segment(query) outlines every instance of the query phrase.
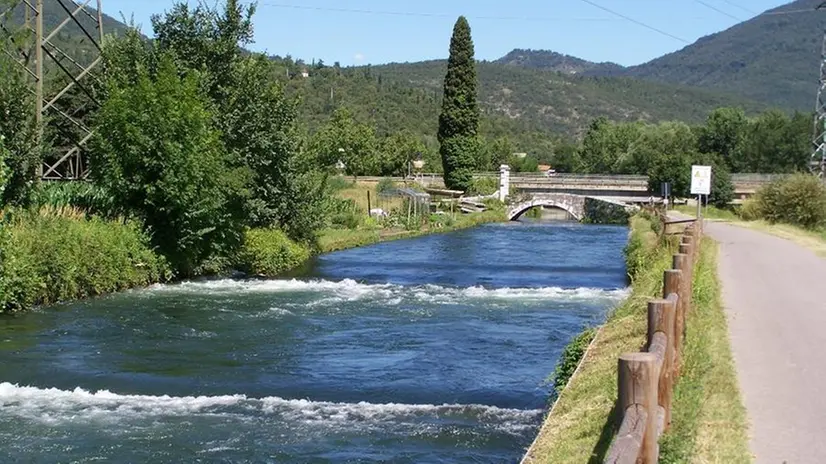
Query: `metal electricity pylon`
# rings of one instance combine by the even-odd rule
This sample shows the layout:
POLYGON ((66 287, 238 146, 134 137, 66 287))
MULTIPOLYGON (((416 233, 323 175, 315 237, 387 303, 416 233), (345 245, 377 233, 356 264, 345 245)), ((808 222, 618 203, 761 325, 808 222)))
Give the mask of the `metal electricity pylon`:
POLYGON ((84 158, 84 147, 92 136, 92 130, 77 116, 88 110, 89 104, 96 105, 95 97, 87 83, 91 76, 91 72, 101 61, 101 48, 103 39, 102 0, 96 0, 96 11, 90 11, 91 0, 80 1, 64 0, 13 0, 11 5, 0 17, 0 30, 6 37, 7 43, 3 44, 3 51, 10 56, 23 68, 34 84, 31 90, 35 97, 35 109, 42 146, 45 126, 60 134, 62 142, 55 145, 52 153, 46 153, 42 165, 37 167, 38 176, 46 180, 82 179, 88 177, 88 162, 84 158), (77 47, 68 48, 59 46, 55 43, 58 39, 70 42, 75 39, 77 47), (55 25, 48 30, 43 20, 47 11, 50 15, 50 23, 55 25), (76 28, 74 36, 65 35, 67 26, 76 28), (92 46, 78 46, 86 41, 92 46))
MULTIPOLYGON (((824 31, 821 52, 821 58, 819 84, 815 109, 815 114, 813 136, 813 140, 814 150, 811 157, 810 168, 813 173, 826 180, 826 31, 824 31)), ((817 11, 826 7, 826 2, 822 2, 816 9, 817 11)))

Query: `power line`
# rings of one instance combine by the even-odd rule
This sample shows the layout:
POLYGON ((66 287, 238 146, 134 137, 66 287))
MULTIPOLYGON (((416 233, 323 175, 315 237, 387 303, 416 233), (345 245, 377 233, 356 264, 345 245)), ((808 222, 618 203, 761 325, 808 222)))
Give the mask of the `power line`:
POLYGON ((738 21, 742 21, 742 19, 737 17, 706 2, 702 0, 695 0, 695 2, 706 7, 723 15, 738 21))
POLYGON ((581 0, 581 1, 601 10, 602 10, 645 28, 687 44, 691 43, 684 39, 652 26, 607 8, 595 3, 590 0, 581 0))
POLYGON ((756 15, 760 13, 742 6, 730 0, 720 0, 723 2, 729 5, 740 9, 750 14, 756 15))
MULTIPOLYGON (((312 11, 381 15, 416 17, 445 18, 456 18, 455 14, 400 11, 358 9, 329 7, 321 7, 302 5, 262 2, 258 5, 279 8, 312 11)), ((575 21, 598 22, 611 21, 614 19, 608 18, 568 18, 562 17, 500 16, 473 16, 467 15, 467 19, 492 20, 538 21, 575 21)))

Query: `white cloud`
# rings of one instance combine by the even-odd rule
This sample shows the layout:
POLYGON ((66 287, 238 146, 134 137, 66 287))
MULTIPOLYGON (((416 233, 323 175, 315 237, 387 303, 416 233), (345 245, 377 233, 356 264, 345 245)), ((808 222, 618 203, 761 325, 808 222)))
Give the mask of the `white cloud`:
POLYGON ((360 62, 364 61, 365 57, 362 53, 356 53, 354 56, 354 60, 358 62, 360 62))

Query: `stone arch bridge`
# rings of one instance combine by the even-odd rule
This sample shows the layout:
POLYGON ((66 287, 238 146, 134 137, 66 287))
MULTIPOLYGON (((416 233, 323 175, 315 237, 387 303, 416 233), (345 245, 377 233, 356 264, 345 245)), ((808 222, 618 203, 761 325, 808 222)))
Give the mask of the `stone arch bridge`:
POLYGON ((516 220, 527 211, 536 207, 553 207, 566 211, 577 220, 598 223, 626 223, 629 215, 636 207, 612 199, 564 193, 535 193, 525 195, 510 204, 507 209, 508 220, 516 220))

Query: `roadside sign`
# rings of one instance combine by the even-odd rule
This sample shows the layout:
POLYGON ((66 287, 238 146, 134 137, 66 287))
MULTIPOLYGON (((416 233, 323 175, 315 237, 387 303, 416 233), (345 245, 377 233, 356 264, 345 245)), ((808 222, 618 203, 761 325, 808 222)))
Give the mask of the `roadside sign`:
POLYGON ((693 165, 691 175, 691 189, 690 193, 693 195, 709 195, 711 187, 711 166, 693 165))

